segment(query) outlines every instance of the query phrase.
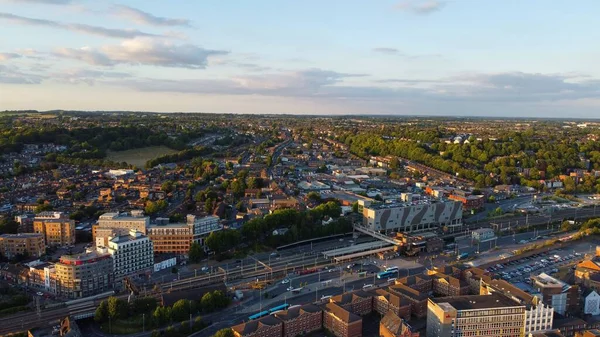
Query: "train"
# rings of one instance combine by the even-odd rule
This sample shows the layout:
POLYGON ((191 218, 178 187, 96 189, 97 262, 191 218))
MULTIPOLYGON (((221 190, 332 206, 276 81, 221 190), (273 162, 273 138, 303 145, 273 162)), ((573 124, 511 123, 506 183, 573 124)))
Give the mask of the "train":
POLYGON ((266 310, 250 316, 248 318, 249 320, 253 320, 279 312, 287 309, 291 306, 290 305, 286 303, 274 307, 270 309, 266 310))

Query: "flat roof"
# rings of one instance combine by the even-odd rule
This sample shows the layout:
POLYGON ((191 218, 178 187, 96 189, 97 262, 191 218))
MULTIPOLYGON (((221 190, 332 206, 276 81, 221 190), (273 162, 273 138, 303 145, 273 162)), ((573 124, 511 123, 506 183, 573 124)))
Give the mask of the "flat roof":
POLYGON ((394 248, 394 246, 390 246, 388 247, 371 250, 361 252, 347 255, 339 256, 334 258, 336 262, 341 261, 352 259, 364 256, 375 254, 382 252, 384 252, 395 249, 394 248))
POLYGON ((388 246, 391 246, 391 244, 386 242, 380 241, 374 241, 358 244, 352 246, 335 249, 323 252, 323 255, 328 258, 351 254, 374 249, 381 248, 388 246))
POLYGON ((508 307, 524 307, 524 306, 500 294, 494 293, 490 295, 478 295, 456 296, 437 298, 431 299, 441 307, 448 305, 457 310, 475 310, 491 308, 508 307))

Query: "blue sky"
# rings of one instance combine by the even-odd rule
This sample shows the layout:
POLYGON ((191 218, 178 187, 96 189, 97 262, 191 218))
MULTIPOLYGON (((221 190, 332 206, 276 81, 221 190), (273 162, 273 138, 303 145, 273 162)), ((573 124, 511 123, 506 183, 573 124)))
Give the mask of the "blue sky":
POLYGON ((501 0, 405 0, 235 1, 125 0, 116 2, 84 0, 0 0, 0 109, 31 109, 124 110, 262 113, 461 115, 566 117, 597 117, 600 104, 600 25, 596 15, 600 9, 600 2, 593 0, 501 0))

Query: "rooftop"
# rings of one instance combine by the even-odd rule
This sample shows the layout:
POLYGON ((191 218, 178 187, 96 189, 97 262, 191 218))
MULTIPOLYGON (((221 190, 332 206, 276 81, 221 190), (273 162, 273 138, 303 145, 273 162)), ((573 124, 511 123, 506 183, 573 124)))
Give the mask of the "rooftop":
POLYGON ((44 236, 40 233, 20 233, 16 234, 4 234, 0 235, 0 238, 10 239, 13 238, 27 238, 42 237, 44 236))
POLYGON ((327 303, 324 307, 324 310, 331 313, 344 322, 349 323, 350 323, 361 320, 363 319, 359 316, 349 311, 334 303, 329 302, 331 303, 327 303))
POLYGON ((458 201, 446 200, 424 199, 417 200, 410 202, 397 202, 391 203, 373 204, 366 208, 375 210, 384 209, 389 209, 409 207, 413 206, 422 205, 428 205, 442 203, 454 203, 458 201))
MULTIPOLYGON (((456 296, 437 298, 431 300, 442 307, 449 306, 457 310, 476 310, 492 308, 507 307, 516 307, 523 306, 505 296, 498 294, 493 294, 489 295, 478 295, 456 296)), ((443 308, 447 310, 451 308, 443 308)))

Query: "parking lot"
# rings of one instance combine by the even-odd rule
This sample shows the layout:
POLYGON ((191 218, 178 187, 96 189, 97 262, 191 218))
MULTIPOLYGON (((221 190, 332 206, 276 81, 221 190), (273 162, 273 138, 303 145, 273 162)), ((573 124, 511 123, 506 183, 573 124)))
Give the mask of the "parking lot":
POLYGON ((550 275, 558 272, 560 267, 565 265, 577 263, 583 259, 583 253, 572 250, 558 249, 545 253, 537 254, 514 261, 495 265, 486 269, 489 271, 495 273, 503 279, 513 283, 518 282, 531 283, 530 276, 545 273, 550 275))

